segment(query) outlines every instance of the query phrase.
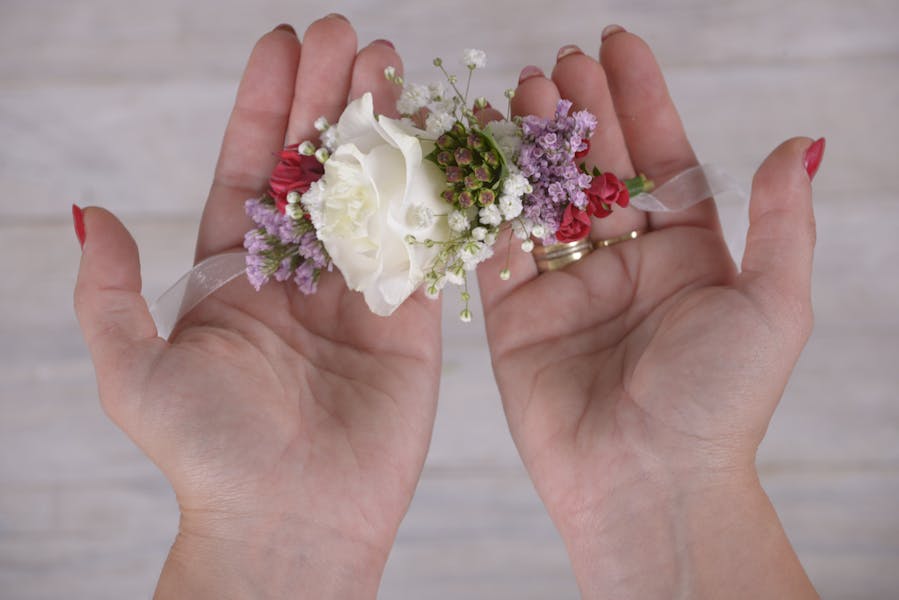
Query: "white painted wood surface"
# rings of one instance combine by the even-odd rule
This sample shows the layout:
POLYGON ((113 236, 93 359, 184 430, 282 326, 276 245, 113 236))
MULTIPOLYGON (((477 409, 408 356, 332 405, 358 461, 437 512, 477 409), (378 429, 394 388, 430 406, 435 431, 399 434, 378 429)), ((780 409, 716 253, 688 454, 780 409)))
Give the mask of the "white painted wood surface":
MULTIPOLYGON (((301 31, 314 17, 333 9, 347 14, 359 27, 362 44, 381 36, 394 40, 412 77, 429 77, 432 56, 452 57, 463 47, 483 47, 491 56, 480 86, 494 98, 514 82, 520 67, 531 62, 549 69, 558 46, 573 41, 594 52, 602 25, 616 21, 648 38, 665 66, 671 88, 700 157, 723 165, 747 184, 757 163, 782 139, 799 134, 828 136, 827 156, 815 184, 819 232, 814 291, 817 325, 759 455, 763 480, 802 559, 824 598, 881 599, 899 597, 899 313, 899 201, 899 118, 899 2, 819 0, 732 2, 707 1, 521 2, 297 2, 223 3, 210 0, 127 3, 110 0, 4 0, 0 5, 0 250, 4 258, 0 288, 0 599, 148 598, 177 525, 177 507, 161 475, 103 415, 96 398, 92 369, 74 322, 70 294, 79 255, 67 213, 71 202, 103 204, 121 214, 141 245, 146 294, 153 297, 190 265, 195 231, 225 120, 247 52, 258 34, 285 20, 301 31)), ((425 474, 385 573, 382 598, 571 598, 577 595, 563 547, 518 462, 502 417, 480 322, 462 327, 451 299, 447 305, 445 362, 438 421, 425 474)))

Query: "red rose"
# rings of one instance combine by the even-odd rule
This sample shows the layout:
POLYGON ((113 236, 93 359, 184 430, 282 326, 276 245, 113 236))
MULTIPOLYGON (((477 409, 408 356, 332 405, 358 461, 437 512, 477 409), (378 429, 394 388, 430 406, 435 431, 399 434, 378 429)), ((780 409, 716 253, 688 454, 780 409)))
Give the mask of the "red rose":
POLYGON ((604 218, 612 213, 612 204, 617 204, 622 207, 626 207, 629 203, 629 193, 626 185, 613 174, 607 172, 593 178, 590 188, 586 192, 589 202, 587 210, 590 214, 598 218, 604 218))
POLYGON ((581 240, 589 234, 591 227, 590 215, 584 210, 579 209, 573 204, 569 204, 566 208, 560 225, 555 235, 557 239, 560 243, 566 243, 581 240))
POLYGON ((303 194, 308 190, 312 183, 321 178, 324 172, 323 165, 313 156, 300 155, 297 151, 298 145, 295 144, 287 147, 279 153, 279 162, 274 169, 269 180, 269 193, 275 199, 278 210, 283 214, 287 204, 287 195, 293 191, 303 194))
POLYGON ((574 156, 575 160, 581 159, 587 155, 590 151, 591 146, 588 137, 581 140, 587 146, 583 150, 577 151, 574 156))

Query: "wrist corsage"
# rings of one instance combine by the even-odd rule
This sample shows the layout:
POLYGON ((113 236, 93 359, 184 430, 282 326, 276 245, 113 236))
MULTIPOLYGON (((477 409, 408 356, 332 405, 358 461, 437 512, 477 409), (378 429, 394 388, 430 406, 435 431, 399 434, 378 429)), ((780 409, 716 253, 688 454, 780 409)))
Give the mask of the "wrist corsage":
MULTIPOLYGON (((271 279, 294 282, 303 293, 314 294, 321 271, 338 269, 349 288, 361 292, 372 312, 387 316, 421 286, 429 297, 436 298, 448 283, 463 287, 462 321, 470 320, 468 274, 496 252, 496 239, 503 228, 510 227, 526 252, 533 250, 535 239, 544 244, 572 242, 588 236, 592 218, 608 217, 616 206, 627 206, 631 196, 651 190, 653 183, 642 176, 622 181, 613 174, 590 169, 583 163, 597 119, 587 111, 571 112, 571 101, 561 100, 552 119, 509 117, 482 125, 474 111, 490 106, 484 98, 468 101, 472 74, 487 63, 483 51, 466 50, 462 62, 468 73, 463 92, 458 77, 447 72, 441 59, 433 61, 446 80, 426 85, 405 82, 389 67, 384 76, 403 88, 396 106, 401 119, 374 114, 371 93, 352 101, 334 125, 321 118, 315 124, 321 136, 284 149, 263 197, 246 201, 246 210, 257 226, 246 235, 247 275, 257 290, 271 279)), ((509 279, 508 265, 496 275, 509 279)))

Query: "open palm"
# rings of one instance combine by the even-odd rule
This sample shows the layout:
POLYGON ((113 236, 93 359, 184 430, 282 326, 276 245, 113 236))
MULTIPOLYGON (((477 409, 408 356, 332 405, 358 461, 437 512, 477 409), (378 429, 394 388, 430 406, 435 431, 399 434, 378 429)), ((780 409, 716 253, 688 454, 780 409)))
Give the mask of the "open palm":
MULTIPOLYGON (((754 182, 749 237, 742 272, 738 274, 724 242, 713 202, 709 199, 684 212, 647 215, 630 207, 594 224, 593 239, 612 238, 635 229, 644 233, 638 238, 596 251, 564 269, 538 275, 531 255, 513 250, 511 281, 502 281, 496 276, 506 256, 496 257, 479 272, 493 363, 512 435, 540 495, 567 542, 602 514, 602 506, 619 488, 645 477, 673 477, 690 472, 730 470, 753 464, 755 452, 810 329, 809 279, 814 232, 808 179, 800 157, 810 141, 798 138, 782 145, 761 168, 754 182)), ((588 109, 599 118, 587 163, 628 178, 639 171, 660 182, 697 163, 652 54, 640 39, 624 31, 604 41, 600 63, 578 52, 559 59, 551 78, 536 76, 521 81, 512 108, 519 114, 551 115, 560 96, 572 100, 576 109, 588 109)))
MULTIPOLYGON (((185 317, 167 341, 159 338, 141 295, 137 250, 129 234, 109 212, 94 208, 85 211, 87 237, 76 292, 77 312, 95 362, 101 398, 108 413, 158 465, 174 487, 182 513, 182 533, 269 541, 277 554, 312 537, 318 541, 306 550, 319 561, 332 546, 353 547, 363 561, 383 564, 418 480, 432 431, 439 380, 440 358, 439 305, 416 294, 389 319, 373 316, 360 295, 347 289, 339 273, 324 273, 317 294, 306 297, 291 284, 270 284, 257 294, 244 278, 229 284, 185 317)), ((253 226, 242 210, 244 201, 264 191, 278 150, 284 145, 316 137, 312 122, 320 115, 334 123, 349 99, 371 90, 377 112, 392 113, 396 90, 383 76, 385 66, 402 67, 392 46, 376 42, 357 54, 355 31, 342 17, 333 16, 313 23, 301 44, 290 28, 279 28, 263 37, 252 53, 239 90, 199 233, 196 260, 241 247, 244 232, 253 226)))

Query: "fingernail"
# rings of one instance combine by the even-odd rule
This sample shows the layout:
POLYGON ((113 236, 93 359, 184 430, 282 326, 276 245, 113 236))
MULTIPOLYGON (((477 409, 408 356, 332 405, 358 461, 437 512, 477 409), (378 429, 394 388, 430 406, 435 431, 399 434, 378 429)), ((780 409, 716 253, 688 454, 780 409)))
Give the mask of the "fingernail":
POLYGON ((623 32, 627 31, 621 26, 616 24, 611 24, 606 26, 601 33, 601 41, 605 41, 609 37, 617 33, 623 32))
POLYGON ((528 65, 522 69, 519 78, 519 84, 523 82, 528 79, 539 76, 545 77, 544 73, 539 67, 532 65, 528 65))
POLYGON ((296 35, 296 31, 295 30, 291 25, 284 23, 279 25, 272 31, 283 31, 296 35))
POLYGON ((343 15, 339 13, 330 13, 323 18, 328 19, 334 18, 341 19, 348 22, 350 21, 343 15))
POLYGON ((72 213, 75 231, 77 238, 82 249, 84 245, 86 237, 86 233, 85 229, 83 211, 80 207, 73 203, 72 208, 72 213))
POLYGON ((384 39, 377 39, 371 42, 372 45, 377 44, 385 45, 391 48, 391 49, 395 49, 395 47, 393 43, 388 40, 384 39))
POLYGON ((561 47, 557 54, 557 61, 558 61, 567 56, 574 54, 583 54, 582 50, 576 45, 569 44, 561 47))
POLYGON ((810 181, 813 180, 818 170, 823 158, 826 142, 825 138, 823 137, 815 141, 806 151, 803 160, 803 165, 809 177, 810 181))

